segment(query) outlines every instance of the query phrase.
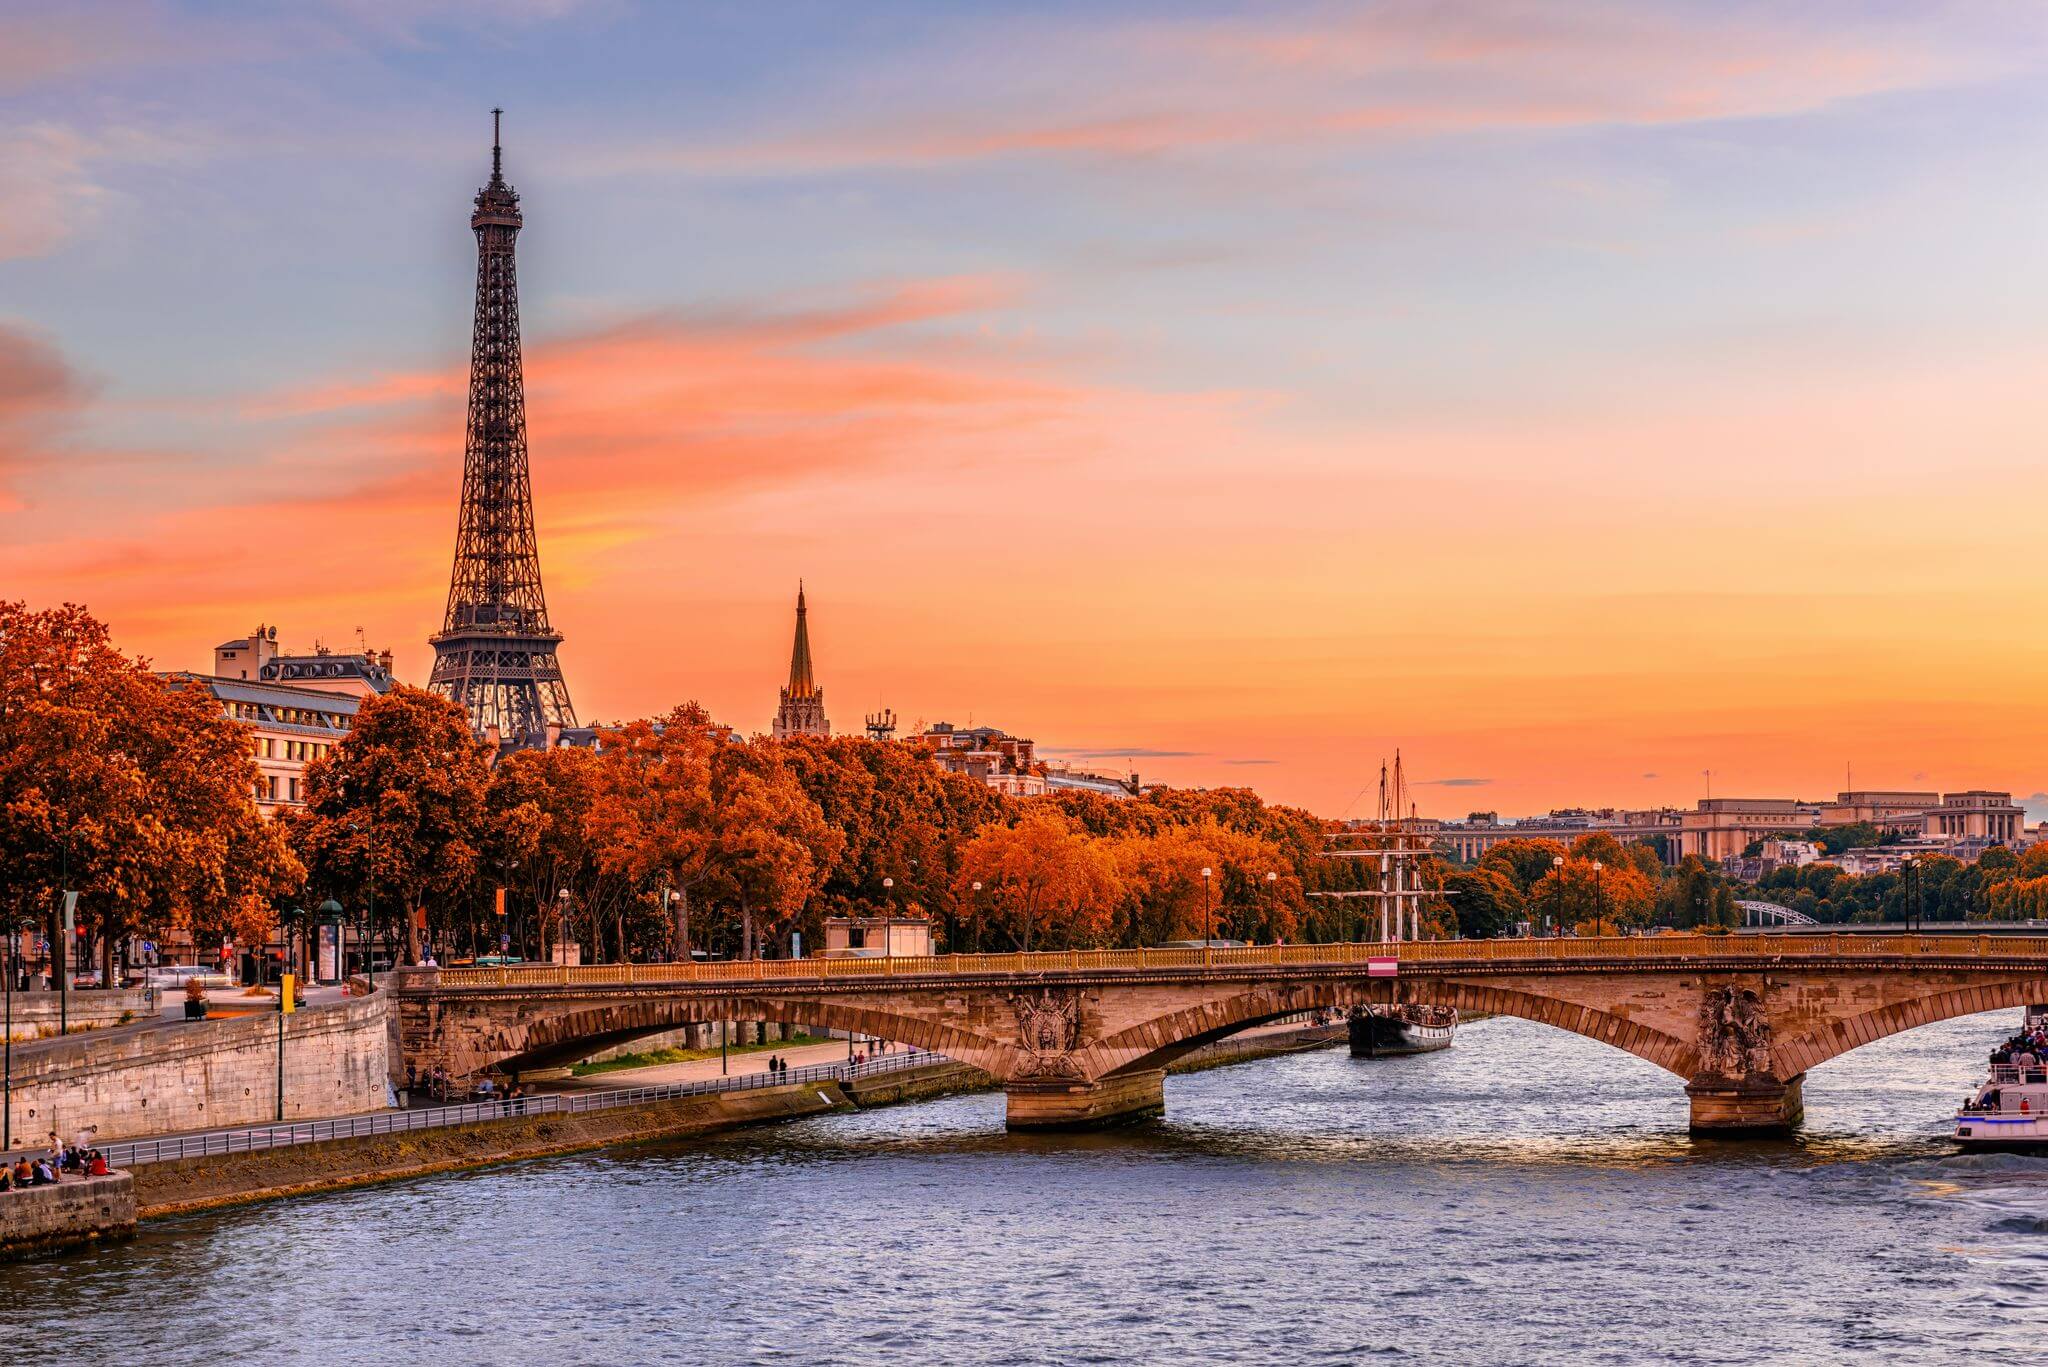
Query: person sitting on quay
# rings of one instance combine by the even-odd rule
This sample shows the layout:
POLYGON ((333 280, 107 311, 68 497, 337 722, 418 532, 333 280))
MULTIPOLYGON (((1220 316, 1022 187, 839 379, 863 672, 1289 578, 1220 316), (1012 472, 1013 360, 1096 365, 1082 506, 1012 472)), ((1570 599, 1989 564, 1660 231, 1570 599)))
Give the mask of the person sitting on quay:
POLYGON ((31 1184, 37 1186, 55 1184, 58 1180, 58 1176, 47 1160, 39 1160, 33 1165, 31 1184))
POLYGON ((25 1155, 13 1166, 12 1173, 15 1187, 25 1187, 31 1184, 33 1180, 33 1171, 31 1161, 25 1155))
POLYGON ((102 1177, 111 1175, 111 1168, 103 1152, 95 1149, 89 1154, 86 1174, 91 1177, 102 1177))

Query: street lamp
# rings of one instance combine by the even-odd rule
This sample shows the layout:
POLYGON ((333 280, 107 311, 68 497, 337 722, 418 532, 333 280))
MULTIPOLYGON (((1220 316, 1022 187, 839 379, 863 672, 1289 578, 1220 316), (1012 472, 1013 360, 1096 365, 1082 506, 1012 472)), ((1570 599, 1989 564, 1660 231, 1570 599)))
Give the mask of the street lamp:
POLYGON ((1205 899, 1205 914, 1203 948, 1203 960, 1205 968, 1211 962, 1212 934, 1212 884, 1213 872, 1211 868, 1206 866, 1199 870, 1204 881, 1205 899))
MULTIPOLYGON (((1277 871, 1268 871, 1264 876, 1264 881, 1270 894, 1274 890, 1278 877, 1277 871)), ((1248 941, 1252 936, 1248 935, 1245 937, 1248 941)), ((1270 911, 1270 896, 1268 900, 1270 911)))
POLYGON ((1596 935, 1602 933, 1602 875, 1603 865, 1602 861, 1595 859, 1593 863, 1596 877, 1595 900, 1595 915, 1594 922, 1596 935))
MULTIPOLYGON (((1562 914, 1563 870, 1566 863, 1565 856, 1554 856, 1552 862, 1553 868, 1557 875, 1557 884, 1554 894, 1554 909, 1556 913, 1556 919, 1561 930, 1562 914)), ((1543 928, 1547 931, 1551 927, 1547 925, 1543 928)))
MULTIPOLYGON (((571 895, 570 891, 566 886, 558 890, 557 899, 559 903, 560 925, 565 928, 568 914, 571 895)), ((559 952, 553 957, 560 958, 559 952)))
POLYGON ((972 882, 971 887, 972 894, 970 911, 974 921, 974 952, 979 953, 979 943, 980 917, 979 896, 983 889, 983 883, 978 880, 972 882))

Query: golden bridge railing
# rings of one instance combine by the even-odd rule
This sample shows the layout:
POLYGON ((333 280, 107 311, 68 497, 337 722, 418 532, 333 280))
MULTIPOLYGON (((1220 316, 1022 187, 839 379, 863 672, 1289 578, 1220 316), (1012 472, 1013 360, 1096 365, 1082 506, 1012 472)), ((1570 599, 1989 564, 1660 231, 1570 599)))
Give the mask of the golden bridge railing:
POLYGON ((2048 937, 1980 935, 1679 935, 1633 937, 1512 939, 1245 946, 1209 950, 1182 947, 880 958, 819 958, 698 963, 644 963, 443 969, 438 980, 442 987, 606 985, 699 982, 809 982, 851 979, 1093 971, 1278 966, 1338 966, 1394 957, 1404 963, 1461 963, 1602 964, 1620 961, 1714 958, 1797 959, 1841 956, 2048 957, 2048 937))

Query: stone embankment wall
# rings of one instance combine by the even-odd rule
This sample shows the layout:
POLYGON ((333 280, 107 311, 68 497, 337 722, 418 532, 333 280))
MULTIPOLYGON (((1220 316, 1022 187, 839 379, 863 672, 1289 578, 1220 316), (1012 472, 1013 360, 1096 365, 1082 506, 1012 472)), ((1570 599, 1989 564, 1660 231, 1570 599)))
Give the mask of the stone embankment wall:
MULTIPOLYGON (((735 1127, 795 1119, 828 1111, 886 1106, 996 1088, 990 1076, 968 1065, 948 1061, 836 1083, 808 1084, 698 1096, 598 1112, 508 1118, 462 1126, 145 1165, 136 1169, 138 1206, 145 1219, 628 1143, 689 1137, 735 1127)), ((1343 1039, 1342 1027, 1267 1033, 1204 1063, 1198 1062, 1218 1046, 1196 1052, 1181 1062, 1201 1067, 1332 1044, 1343 1039)))
POLYGON ((98 1240, 126 1237, 133 1233, 138 1213, 133 1177, 125 1171, 106 1176, 0 1192, 0 1260, 32 1256, 98 1240))
MULTIPOLYGON (((68 1142, 78 1130, 97 1125, 101 1142, 174 1132, 270 1122, 276 1119, 279 1059, 279 1017, 273 1012, 238 1019, 184 1023, 99 1038, 87 1033, 17 1054, 13 1064, 12 1131, 19 1143, 35 1142, 53 1130, 68 1142)), ((284 1111, 286 1119, 309 1119, 381 1109, 388 1104, 389 1055, 388 998, 381 994, 301 1011, 284 1018, 284 1111)))
POLYGON ((373 1184, 498 1163, 577 1152, 623 1143, 687 1137, 739 1126, 788 1120, 851 1107, 838 1085, 827 1083, 690 1097, 604 1111, 511 1118, 461 1126, 144 1165, 136 1168, 137 1198, 143 1217, 154 1218, 241 1203, 373 1184))
MULTIPOLYGON (((60 1020, 69 1033, 127 1023, 156 1013, 159 1007, 150 1004, 145 988, 73 991, 63 995, 50 990, 12 993, 12 1037, 19 1042, 54 1037, 60 1033, 60 1020), (60 995, 68 996, 68 1003, 60 1003, 60 995)), ((5 1030, 4 1021, 0 1021, 0 1030, 5 1030)))

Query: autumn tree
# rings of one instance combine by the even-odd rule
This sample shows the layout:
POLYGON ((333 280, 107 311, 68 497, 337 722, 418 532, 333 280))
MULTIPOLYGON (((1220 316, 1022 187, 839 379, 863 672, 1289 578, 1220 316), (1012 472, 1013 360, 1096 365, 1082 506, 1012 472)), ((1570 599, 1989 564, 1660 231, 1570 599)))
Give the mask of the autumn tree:
POLYGON ((446 932, 450 907, 476 889, 489 772, 487 748, 473 736, 467 714, 450 700, 404 684, 363 704, 347 737, 305 770, 305 812, 292 828, 301 856, 318 886, 384 898, 402 922, 406 963, 419 962, 421 913, 433 932, 446 932))
POLYGON ((1095 946, 1106 942, 1112 930, 1120 892, 1117 873, 1102 843, 1077 829, 1066 817, 1048 805, 1028 807, 1013 824, 986 826, 963 846, 956 881, 975 911, 974 942, 980 945, 980 909, 986 907, 989 920, 1006 930, 1013 943, 1027 952, 1036 945, 1095 946), (974 882, 982 884, 979 894, 971 891, 974 882))
POLYGON ((1583 933, 1614 934, 1621 928, 1647 925, 1655 908, 1655 886, 1632 862, 1606 868, 1603 861, 1573 858, 1544 877, 1529 892, 1527 904, 1531 910, 1550 917, 1556 924, 1585 927, 1583 933))
POLYGON ((723 897, 738 913, 740 958, 754 958, 798 917, 842 851, 843 837, 828 824, 771 742, 763 745, 726 745, 714 750, 711 779, 712 804, 718 816, 707 854, 712 895, 723 897))
POLYGON ((599 799, 588 820, 599 865, 629 883, 641 898, 654 898, 655 944, 665 940, 668 954, 677 962, 691 959, 694 900, 714 878, 713 856, 718 819, 712 796, 711 755, 717 741, 705 710, 693 703, 673 710, 658 722, 639 721, 602 734, 598 777, 599 799))
POLYGON ((1444 886, 1460 935, 1466 938, 1494 938, 1508 933, 1525 915, 1525 897, 1511 877, 1500 868, 1483 864, 1468 870, 1452 870, 1444 876, 1444 886))
POLYGON ((62 888, 79 891, 79 927, 99 942, 110 977, 114 944, 132 934, 185 930, 201 936, 236 928, 261 929, 271 900, 297 888, 302 869, 261 821, 252 800, 257 771, 246 733, 204 692, 158 676, 114 648, 103 624, 75 604, 40 612, 0 601, 0 909, 12 926, 42 921, 58 944, 57 895, 62 888))
POLYGON ((1478 861, 1479 867, 1496 869, 1508 877, 1525 896, 1536 884, 1552 873, 1556 860, 1566 857, 1568 852, 1563 844, 1547 838, 1514 837, 1495 843, 1478 861))
POLYGON ((1655 919, 1665 925, 1683 929, 1714 925, 1734 926, 1736 919, 1732 894, 1720 872, 1699 855, 1688 855, 1657 886, 1655 919))

